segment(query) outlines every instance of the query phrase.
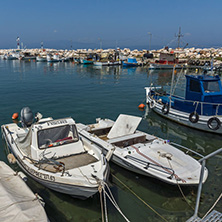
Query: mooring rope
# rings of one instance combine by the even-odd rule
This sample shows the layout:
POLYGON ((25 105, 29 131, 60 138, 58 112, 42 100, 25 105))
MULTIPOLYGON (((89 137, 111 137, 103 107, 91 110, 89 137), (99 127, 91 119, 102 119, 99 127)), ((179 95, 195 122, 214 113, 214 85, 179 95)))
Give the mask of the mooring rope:
POLYGON ((135 196, 143 203, 155 213, 163 220, 167 222, 168 222, 167 220, 154 209, 147 203, 141 198, 130 188, 126 185, 119 179, 113 174, 111 175, 116 179, 126 188, 135 196))
MULTIPOLYGON (((179 186, 178 180, 176 180, 177 184, 178 187, 181 194, 188 205, 194 210, 194 209, 189 203, 181 188, 180 184, 179 186)), ((169 159, 167 158, 169 164, 171 168, 172 169, 173 169, 169 159)))
POLYGON ((100 200, 101 210, 102 218, 102 222, 104 222, 104 214, 103 209, 104 209, 103 205, 102 192, 102 185, 99 185, 99 188, 98 188, 100 196, 100 200))
POLYGON ((212 206, 204 216, 202 219, 203 221, 204 219, 210 212, 211 210, 212 212, 212 210, 216 205, 219 201, 222 196, 222 193, 221 193, 215 202, 212 206))

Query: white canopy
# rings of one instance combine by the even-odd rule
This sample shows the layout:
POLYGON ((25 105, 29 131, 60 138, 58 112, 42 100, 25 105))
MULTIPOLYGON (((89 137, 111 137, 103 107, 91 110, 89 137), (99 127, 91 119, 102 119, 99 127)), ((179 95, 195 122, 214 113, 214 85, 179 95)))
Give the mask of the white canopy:
POLYGON ((18 222, 25 222, 29 221, 38 222, 47 222, 48 220, 45 212, 43 207, 39 201, 33 193, 25 183, 20 177, 21 176, 15 175, 14 171, 2 161, 0 161, 0 221, 9 222, 15 221, 18 222))

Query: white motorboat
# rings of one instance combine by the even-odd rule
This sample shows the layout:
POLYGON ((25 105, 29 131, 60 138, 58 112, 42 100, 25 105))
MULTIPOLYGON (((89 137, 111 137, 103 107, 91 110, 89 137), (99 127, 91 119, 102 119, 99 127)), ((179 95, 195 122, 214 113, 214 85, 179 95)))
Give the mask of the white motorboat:
MULTIPOLYGON (((81 136, 90 141, 100 146, 103 151, 107 156, 107 159, 111 158, 113 162, 129 170, 146 176, 150 176, 171 184, 190 185, 198 185, 200 177, 201 165, 199 162, 179 149, 180 145, 174 144, 174 146, 168 141, 140 131, 137 128, 142 118, 138 117, 121 114, 115 122, 109 119, 101 119, 99 118, 95 124, 85 125, 81 123, 76 124, 78 130, 81 136)), ((203 182, 207 179, 208 171, 205 167, 205 172, 203 182)), ((186 148, 186 152, 188 149, 191 153, 192 150, 186 148)))
POLYGON ((47 60, 46 56, 37 55, 39 56, 36 57, 36 61, 39 62, 46 62, 47 60))
POLYGON ((47 62, 61 62, 62 61, 59 56, 58 54, 54 54, 54 55, 49 54, 46 56, 47 62))
POLYGON ((0 199, 0 221, 9 222, 13 221, 20 222, 26 222, 31 221, 35 222, 39 221, 46 222, 49 220, 48 219, 39 196, 33 193, 23 180, 21 176, 21 172, 16 173, 6 164, 0 160, 0 194, 1 192, 0 199))
POLYGON ((121 61, 95 61, 93 64, 96 66, 112 66, 121 65, 121 61))
POLYGON ((51 118, 42 118, 41 114, 38 113, 37 121, 33 124, 33 116, 31 111, 27 106, 21 110, 21 119, 22 127, 15 123, 6 124, 1 126, 3 136, 5 139, 9 149, 15 157, 19 166, 23 169, 24 172, 38 182, 51 189, 63 193, 68 194, 75 197, 83 199, 87 198, 97 193, 101 181, 105 181, 108 175, 108 166, 106 160, 97 145, 81 140, 76 129, 75 122, 72 118, 67 118, 54 120, 51 118))

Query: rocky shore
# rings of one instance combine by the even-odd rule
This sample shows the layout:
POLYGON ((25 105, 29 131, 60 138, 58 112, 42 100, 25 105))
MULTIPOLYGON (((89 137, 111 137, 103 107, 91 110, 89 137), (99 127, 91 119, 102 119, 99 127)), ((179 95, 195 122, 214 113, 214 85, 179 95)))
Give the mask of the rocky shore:
POLYGON ((207 60, 209 61, 213 59, 214 61, 214 65, 220 65, 222 62, 222 48, 196 48, 179 48, 175 49, 169 48, 168 49, 164 48, 156 50, 151 50, 149 51, 145 49, 143 50, 136 50, 138 49, 130 50, 129 48, 119 49, 87 49, 65 50, 59 49, 61 50, 55 49, 38 49, 40 48, 32 49, 0 49, 0 57, 11 54, 15 52, 22 54, 29 54, 35 56, 45 56, 49 54, 55 54, 62 58, 78 58, 86 56, 92 54, 101 54, 105 55, 114 54, 117 52, 124 58, 131 57, 135 57, 139 61, 150 60, 154 60, 158 58, 161 53, 174 53, 178 59, 190 63, 188 62, 207 60), (144 57, 144 55, 152 55, 151 57, 144 57))

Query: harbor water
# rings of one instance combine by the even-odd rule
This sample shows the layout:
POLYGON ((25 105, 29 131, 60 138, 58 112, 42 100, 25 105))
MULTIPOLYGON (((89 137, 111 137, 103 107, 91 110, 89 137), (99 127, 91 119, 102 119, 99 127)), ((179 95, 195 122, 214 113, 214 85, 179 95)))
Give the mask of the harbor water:
MULTIPOLYGON (((29 106, 34 113, 39 112, 45 117, 61 118, 71 116, 76 122, 87 123, 93 123, 97 117, 115 119, 122 113, 144 117, 138 129, 151 134, 169 140, 192 149, 200 153, 204 156, 222 147, 221 136, 202 132, 179 125, 161 117, 154 113, 147 107, 142 111, 138 109, 138 105, 145 102, 145 92, 144 87, 152 84, 165 86, 170 84, 172 71, 150 71, 144 67, 131 68, 113 67, 96 67, 91 65, 85 66, 71 63, 56 63, 52 64, 31 61, 5 60, 0 60, 0 125, 10 123, 13 112, 19 112, 24 106, 29 106)), ((126 170, 111 163, 109 185, 116 201, 124 214, 130 221, 181 221, 185 221, 193 215, 195 206, 197 187, 181 187, 169 185, 152 178, 145 177, 126 170)), ((50 221, 76 221, 87 222, 102 221, 99 193, 86 200, 80 200, 48 189, 28 178, 28 184, 33 191, 41 196, 45 202, 45 209, 50 221)), ((203 187, 199 211, 199 216, 203 216, 215 202, 221 192, 222 176, 222 155, 217 155, 207 161, 206 166, 209 171, 209 176, 203 187)), ((108 218, 110 222, 125 221, 116 209, 107 199, 108 218)), ((1 139, 0 146, 0 159, 8 163, 5 143, 1 139)), ((222 201, 218 201, 215 210, 222 211, 222 201)), ((15 170, 20 170, 17 165, 9 165, 15 170)))

